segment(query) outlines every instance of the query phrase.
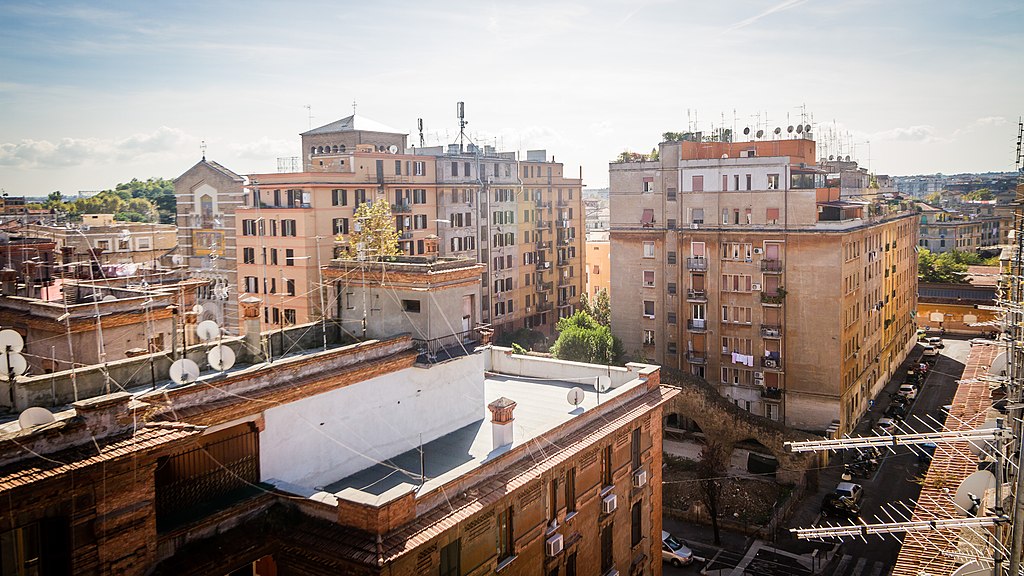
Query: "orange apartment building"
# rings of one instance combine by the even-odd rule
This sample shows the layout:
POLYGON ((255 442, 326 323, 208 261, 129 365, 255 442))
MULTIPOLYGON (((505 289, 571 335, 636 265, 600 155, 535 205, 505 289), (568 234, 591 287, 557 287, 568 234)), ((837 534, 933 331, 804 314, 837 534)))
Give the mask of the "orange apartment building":
POLYGON ((705 378, 740 407, 799 429, 849 432, 915 341, 917 222, 908 204, 894 198, 865 202, 840 201, 839 188, 825 188, 825 172, 815 167, 815 141, 804 138, 756 142, 662 142, 659 161, 611 163, 611 261, 616 273, 611 283, 613 330, 629 351, 641 351, 646 358, 705 378))
POLYGON ((586 255, 585 259, 586 271, 586 289, 588 297, 593 301, 599 291, 604 290, 610 294, 611 269, 610 246, 608 231, 588 231, 586 239, 586 255))

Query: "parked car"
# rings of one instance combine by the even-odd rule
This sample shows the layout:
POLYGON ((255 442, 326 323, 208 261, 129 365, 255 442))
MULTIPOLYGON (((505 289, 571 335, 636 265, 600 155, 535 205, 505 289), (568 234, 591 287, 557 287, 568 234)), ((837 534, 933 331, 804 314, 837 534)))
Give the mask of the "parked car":
POLYGON ((854 503, 859 505, 863 498, 863 488, 861 485, 849 482, 840 482, 833 492, 840 497, 849 499, 854 503))
POLYGON ((992 340, 985 338, 973 338, 969 341, 972 346, 984 344, 995 344, 996 342, 992 340))
POLYGON ((924 346, 923 355, 926 356, 935 356, 939 355, 939 351, 936 347, 929 344, 924 346))
POLYGON ((666 531, 662 531, 662 556, 663 562, 668 562, 675 567, 679 567, 693 563, 693 555, 692 551, 683 540, 676 538, 666 531))
POLYGON ((903 396, 912 401, 916 398, 917 393, 917 389, 913 384, 905 383, 900 386, 898 393, 903 396))
POLYGON ((822 502, 821 510, 822 516, 828 516, 848 518, 858 518, 860 509, 858 504, 845 499, 834 493, 830 493, 825 495, 822 502))
POLYGON ((887 407, 883 414, 894 419, 903 419, 907 415, 908 409, 907 404, 899 402, 892 402, 887 407))
POLYGON ((927 343, 937 348, 943 348, 944 346, 943 341, 941 337, 934 336, 927 338, 927 343))
POLYGON ((885 434, 892 434, 895 429, 895 419, 886 417, 879 419, 875 427, 881 432, 885 434))

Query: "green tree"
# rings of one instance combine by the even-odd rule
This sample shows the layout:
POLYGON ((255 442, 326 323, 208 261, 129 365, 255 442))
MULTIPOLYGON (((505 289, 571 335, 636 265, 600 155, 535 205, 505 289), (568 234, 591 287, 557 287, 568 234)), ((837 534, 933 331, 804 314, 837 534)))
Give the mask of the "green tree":
POLYGON ((395 226, 395 222, 391 211, 390 204, 382 198, 378 198, 374 203, 367 202, 360 204, 355 213, 354 218, 356 223, 355 230, 350 236, 349 257, 355 258, 359 256, 358 252, 361 247, 367 259, 395 256, 402 254, 399 244, 400 235, 395 226))
POLYGON ((623 348, 621 342, 612 335, 609 327, 600 325, 588 314, 582 311, 578 311, 571 316, 560 319, 555 327, 560 334, 551 349, 552 355, 557 358, 567 360, 591 363, 609 364, 617 362, 623 354, 623 348))
POLYGON ((936 206, 940 206, 942 198, 941 192, 936 191, 925 196, 925 202, 931 205, 936 206))
POLYGON ((967 283, 965 276, 968 265, 980 263, 980 259, 976 254, 959 251, 951 251, 940 254, 936 254, 922 247, 918 254, 919 279, 924 282, 941 283, 967 283))
POLYGON ((590 306, 590 313, 594 320, 599 324, 610 327, 610 298, 607 289, 601 288, 596 294, 593 302, 590 306))
POLYGON ((987 188, 982 188, 980 189, 970 191, 962 195, 962 199, 966 201, 989 201, 994 199, 995 195, 987 188))
POLYGON ((589 298, 585 290, 580 296, 579 309, 580 310, 585 312, 589 315, 593 316, 593 312, 589 298))

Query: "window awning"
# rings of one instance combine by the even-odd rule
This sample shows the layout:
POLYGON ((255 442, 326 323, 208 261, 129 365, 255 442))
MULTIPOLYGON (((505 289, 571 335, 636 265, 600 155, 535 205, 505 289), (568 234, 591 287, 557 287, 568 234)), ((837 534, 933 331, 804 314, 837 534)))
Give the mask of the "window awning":
POLYGON ((643 177, 643 182, 653 182, 655 178, 651 177, 643 177))
POLYGON ((648 225, 654 223, 654 209, 643 209, 642 217, 641 220, 641 224, 648 225))
POLYGON ((768 220, 775 220, 779 219, 780 212, 779 208, 767 208, 766 212, 766 216, 768 220))

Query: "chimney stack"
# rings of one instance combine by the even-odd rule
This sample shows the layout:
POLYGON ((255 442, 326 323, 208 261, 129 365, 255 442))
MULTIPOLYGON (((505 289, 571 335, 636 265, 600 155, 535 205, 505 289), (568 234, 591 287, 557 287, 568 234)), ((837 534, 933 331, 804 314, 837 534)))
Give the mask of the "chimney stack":
POLYGON ((497 449, 504 446, 513 444, 513 411, 516 406, 516 402, 505 397, 501 397, 487 405, 492 414, 492 433, 493 449, 497 449))

